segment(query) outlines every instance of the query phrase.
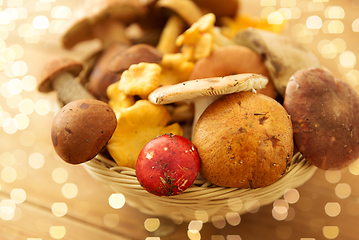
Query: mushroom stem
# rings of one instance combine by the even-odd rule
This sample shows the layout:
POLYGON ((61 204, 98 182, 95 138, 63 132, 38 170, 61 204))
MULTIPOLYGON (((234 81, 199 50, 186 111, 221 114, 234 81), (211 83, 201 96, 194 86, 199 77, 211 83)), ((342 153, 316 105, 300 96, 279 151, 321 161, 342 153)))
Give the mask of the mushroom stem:
POLYGON ((195 102, 194 103, 194 116, 192 126, 191 139, 193 139, 194 130, 197 122, 200 117, 207 107, 221 96, 219 95, 215 96, 208 97, 199 97, 191 101, 195 102))
POLYGON ((71 73, 67 72, 64 72, 60 74, 53 80, 52 85, 54 89, 57 93, 60 100, 65 104, 66 104, 72 101, 82 99, 94 99, 94 97, 79 83, 71 73))
POLYGON ((126 44, 131 45, 131 44, 130 40, 126 37, 125 32, 125 25, 118 21, 115 21, 111 19, 107 19, 109 20, 102 21, 96 24, 92 27, 92 32, 95 37, 96 38, 100 39, 103 45, 103 48, 106 48, 114 42, 121 42, 126 44))

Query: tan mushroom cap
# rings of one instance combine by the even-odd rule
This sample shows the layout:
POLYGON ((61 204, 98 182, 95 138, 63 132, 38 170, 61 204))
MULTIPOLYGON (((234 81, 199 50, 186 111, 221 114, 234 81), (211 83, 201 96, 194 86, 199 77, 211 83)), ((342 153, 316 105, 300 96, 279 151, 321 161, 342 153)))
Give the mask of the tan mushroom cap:
POLYGON ((268 80, 265 76, 258 74, 249 73, 247 74, 240 74, 221 77, 208 78, 192 80, 177 84, 173 85, 168 85, 158 88, 152 92, 149 96, 149 101, 155 104, 166 104, 176 102, 184 101, 200 97, 207 97, 218 96, 237 92, 242 91, 248 91, 253 89, 258 90, 264 88, 268 82, 268 80))
POLYGON ((92 29, 95 24, 108 19, 113 19, 118 21, 124 24, 128 24, 135 21, 137 19, 146 14, 146 6, 139 0, 87 0, 75 11, 73 16, 68 25, 68 27, 65 31, 62 37, 62 43, 65 48, 71 48, 78 43, 83 41, 90 40, 95 38, 92 29))
POLYGON ((38 85, 38 90, 41 92, 49 92, 53 90, 52 84, 52 80, 54 79, 61 74, 67 72, 71 74, 75 77, 81 72, 83 68, 82 64, 70 58, 58 58, 48 62, 47 63, 42 70, 38 85))

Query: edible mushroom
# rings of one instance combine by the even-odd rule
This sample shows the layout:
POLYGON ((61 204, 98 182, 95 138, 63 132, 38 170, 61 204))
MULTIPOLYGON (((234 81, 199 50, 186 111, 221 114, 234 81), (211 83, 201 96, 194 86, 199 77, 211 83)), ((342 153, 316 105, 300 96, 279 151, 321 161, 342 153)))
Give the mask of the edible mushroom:
POLYGON ((258 90, 264 88, 268 82, 268 79, 264 76, 257 74, 238 74, 236 75, 231 75, 223 77, 206 78, 202 79, 190 80, 179 84, 162 86, 150 93, 148 97, 149 101, 155 104, 166 104, 185 101, 189 103, 193 101, 195 110, 193 123, 193 127, 195 127, 197 120, 209 104, 210 104, 222 95, 230 94, 236 92, 243 91, 258 90))
POLYGON ((257 53, 250 49, 246 47, 238 45, 227 45, 229 46, 224 46, 213 51, 209 57, 200 59, 196 62, 191 74, 188 80, 205 78, 212 77, 218 77, 236 74, 245 73, 254 73, 263 75, 267 77, 269 81, 265 88, 264 88, 257 92, 264 94, 273 98, 275 98, 276 94, 273 83, 266 67, 262 62, 260 57, 257 53))
POLYGON ((72 101, 80 99, 93 99, 94 97, 82 86, 78 80, 77 82, 76 76, 81 72, 82 68, 82 64, 70 58, 56 58, 46 63, 41 73, 40 80, 39 79, 38 90, 41 92, 49 92, 53 90, 57 92, 59 98, 62 103, 66 104, 72 101))
POLYGON ((213 184, 224 187, 247 188, 255 188, 264 187, 274 183, 286 173, 290 165, 293 153, 293 131, 290 117, 282 105, 275 100, 265 95, 252 92, 240 92, 224 96, 209 105, 199 119, 196 126, 192 141, 196 147, 202 162, 200 171, 202 176, 207 180, 213 184))
POLYGON ((240 10, 240 0, 220 0, 222 1, 214 0, 192 0, 201 8, 202 12, 207 13, 211 12, 215 14, 217 18, 226 17, 234 18, 239 12, 240 10))
POLYGON ((289 82, 285 93, 284 106, 292 118, 295 144, 298 149, 309 162, 321 169, 326 170, 330 169, 335 170, 340 170, 359 158, 359 97, 355 90, 347 83, 337 78, 329 71, 319 68, 312 68, 310 69, 300 70, 293 75, 289 82))
POLYGON ((52 123, 51 136, 53 145, 56 152, 65 162, 73 164, 79 164, 90 160, 97 155, 106 144, 112 135, 116 128, 117 121, 116 116, 112 109, 105 103, 101 101, 93 99, 82 99, 73 101, 65 105, 56 115, 52 123))
POLYGON ((276 33, 264 30, 253 28, 247 28, 240 31, 235 35, 234 40, 237 44, 247 46, 261 56, 263 62, 267 68, 276 89, 279 94, 284 97, 286 87, 289 80, 294 73, 299 70, 315 67, 321 67, 321 63, 314 53, 301 44, 290 37, 276 33))
POLYGON ((67 28, 61 38, 63 48, 70 49, 80 42, 91 40, 97 38, 101 40, 105 49, 112 41, 123 41, 128 42, 128 40, 125 36, 124 32, 126 25, 130 24, 146 14, 146 5, 137 0, 86 0, 74 13, 73 17, 71 18, 67 28))

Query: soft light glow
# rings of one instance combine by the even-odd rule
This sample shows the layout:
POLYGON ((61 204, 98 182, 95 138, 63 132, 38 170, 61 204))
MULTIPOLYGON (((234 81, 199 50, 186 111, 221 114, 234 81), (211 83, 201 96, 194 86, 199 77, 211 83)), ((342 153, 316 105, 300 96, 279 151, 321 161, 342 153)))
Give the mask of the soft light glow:
POLYGON ((33 21, 33 25, 34 29, 47 29, 49 26, 49 21, 47 17, 43 15, 38 15, 40 16, 36 16, 33 21))
POLYGON ((6 167, 2 169, 1 174, 1 178, 4 182, 9 183, 11 183, 15 181, 17 177, 17 174, 15 170, 13 169, 15 168, 10 167, 6 167))
POLYGON ((350 51, 345 51, 340 55, 339 60, 341 65, 346 68, 351 68, 355 66, 356 62, 356 57, 354 53, 350 51))
POLYGON ((66 183, 62 188, 62 192, 63 196, 69 199, 71 199, 77 196, 78 192, 78 186, 73 183, 66 183))
POLYGON ((352 30, 355 32, 359 32, 359 18, 357 19, 355 19, 352 24, 352 30))
POLYGON ((339 203, 335 202, 328 202, 325 206, 325 211, 327 215, 331 217, 335 217, 339 215, 341 211, 341 207, 339 203))
POLYGON ((66 228, 63 226, 51 226, 49 230, 49 232, 52 238, 56 239, 60 239, 64 238, 64 237, 66 234, 66 228))
POLYGON ((326 8, 324 12, 325 17, 331 19, 343 19, 345 16, 345 12, 343 8, 339 6, 330 6, 326 8))
POLYGON ((298 191, 299 190, 293 189, 289 189, 285 191, 284 196, 285 202, 286 200, 289 204, 293 204, 295 203, 299 200, 300 196, 300 195, 298 191))
POLYGON ((351 193, 351 189, 350 185, 349 185, 346 183, 340 183, 342 184, 338 184, 335 188, 335 193, 339 198, 344 199, 349 197, 351 193))
POLYGON ((12 200, 8 199, 3 199, 0 203, 0 218, 6 221, 12 220, 14 218, 15 214, 16 206, 14 202, 12 200))
POLYGON ((52 173, 52 178, 54 181, 55 182, 60 184, 66 182, 68 178, 68 173, 66 169, 60 167, 55 169, 54 169, 52 173))
POLYGON ((323 23, 323 27, 322 29, 323 33, 336 34, 340 34, 344 32, 344 25, 342 21, 338 20, 328 20, 323 23))
POLYGON ((212 223, 216 228, 221 229, 225 227, 226 225, 226 221, 224 217, 219 215, 217 216, 218 215, 214 215, 212 218, 212 223))
POLYGON ((68 210, 68 208, 66 204, 66 203, 61 202, 57 202, 53 204, 51 210, 52 208, 52 213, 57 217, 61 217, 65 216, 68 210))
POLYGON ((335 239, 339 234, 339 230, 338 226, 325 226, 323 229, 323 235, 328 239, 335 239))
POLYGON ((325 177, 328 182, 331 183, 338 183, 340 181, 341 177, 341 172, 338 170, 327 170, 325 173, 325 177))
POLYGON ((225 216, 226 220, 228 223, 229 224, 233 226, 237 226, 239 223, 240 225, 241 219, 240 215, 236 212, 228 212, 225 216))
POLYGON ((204 223, 208 221, 209 217, 207 211, 203 210, 196 210, 195 212, 195 216, 197 220, 204 222, 204 223))
POLYGON ((38 169, 42 168, 45 162, 45 159, 43 155, 39 153, 32 153, 29 157, 28 162, 29 160, 29 164, 32 168, 36 169, 38 169))
POLYGON ((104 224, 108 227, 112 227, 113 228, 117 226, 119 222, 120 219, 118 214, 106 214, 103 219, 104 224))
MULTIPOLYGON (((359 175, 359 159, 349 165, 349 167, 348 167, 351 174, 356 175, 356 176, 359 175)), ((359 81, 359 78, 358 79, 359 81)))
POLYGON ((157 218, 147 218, 144 223, 144 226, 147 231, 152 232, 156 231, 160 226, 160 220, 157 218))
POLYGON ((57 19, 67 19, 71 18, 71 15, 72 13, 70 8, 66 6, 55 6, 51 11, 51 17, 57 19))
POLYGON ((20 79, 14 78, 15 79, 11 79, 8 83, 7 85, 8 91, 12 94, 19 94, 21 93, 23 89, 23 85, 20 79))
POLYGON ((10 7, 22 7, 23 5, 23 0, 7 0, 7 6, 10 7))
POLYGON ((20 103, 19 104, 19 109, 21 113, 28 115, 32 113, 35 109, 35 107, 34 102, 30 99, 22 99, 20 103))
POLYGON ((19 137, 19 141, 23 146, 28 147, 33 146, 34 142, 35 142, 36 138, 35 134, 31 131, 28 131, 26 130, 22 132, 19 137))
POLYGON ((308 17, 306 21, 306 27, 309 29, 319 29, 321 28, 323 23, 321 18, 319 16, 315 15, 308 17))
POLYGON ((296 0, 281 0, 281 6, 286 7, 295 7, 297 4, 296 0))
POLYGON ((189 223, 188 228, 189 230, 194 231, 201 231, 201 230, 203 226, 203 222, 201 221, 195 220, 193 220, 189 223))
POLYGON ((8 134, 15 134, 13 133, 17 132, 18 128, 18 124, 16 120, 12 118, 8 118, 4 120, 3 125, 3 130, 8 134))
POLYGON ((273 12, 269 14, 267 18, 267 22, 270 24, 278 24, 278 25, 283 23, 284 19, 284 17, 280 12, 276 11, 277 12, 273 12))
POLYGON ((11 19, 8 13, 4 11, 1 11, 0 14, 0 25, 5 25, 9 24, 11 19))
POLYGON ((7 14, 8 12, 8 14, 10 18, 10 20, 15 20, 19 18, 18 13, 18 12, 15 8, 9 7, 11 8, 7 8, 4 10, 7 14))
POLYGON ((272 6, 272 7, 276 5, 276 0, 261 0, 260 3, 261 6, 263 7, 267 7, 272 6))
POLYGON ((111 194, 111 196, 109 198, 109 204, 112 208, 117 209, 119 209, 123 207, 125 203, 125 198, 123 194, 119 193, 113 193, 115 194, 111 194))
MULTIPOLYGON (((19 60, 19 61, 14 62, 12 66, 12 70, 15 76, 23 76, 27 73, 28 69, 27 64, 23 61, 19 60)), ((16 54, 15 51, 14 53, 16 54)))
POLYGON ((21 79, 23 87, 24 90, 28 92, 29 92, 33 91, 36 87, 37 86, 37 82, 35 77, 31 75, 27 75, 25 76, 21 79))
POLYGON ((16 121, 18 125, 18 129, 21 130, 22 130, 26 129, 29 125, 30 121, 27 115, 23 114, 17 114, 14 118, 16 121))

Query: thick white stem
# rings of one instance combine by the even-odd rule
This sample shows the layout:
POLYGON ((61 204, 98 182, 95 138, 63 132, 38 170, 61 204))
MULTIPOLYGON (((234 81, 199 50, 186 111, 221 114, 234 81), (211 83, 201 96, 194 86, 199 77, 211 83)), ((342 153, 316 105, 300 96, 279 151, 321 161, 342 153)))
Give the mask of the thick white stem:
POLYGON ((66 104, 72 101, 82 99, 94 99, 94 97, 79 83, 71 73, 65 72, 55 77, 57 78, 53 80, 52 85, 54 89, 57 93, 60 100, 65 104, 66 104))
POLYGON ((214 96, 208 97, 210 96, 203 96, 205 97, 200 97, 193 99, 195 111, 194 116, 192 128, 191 141, 193 138, 194 130, 198 120, 207 107, 217 99, 221 96, 214 96))

